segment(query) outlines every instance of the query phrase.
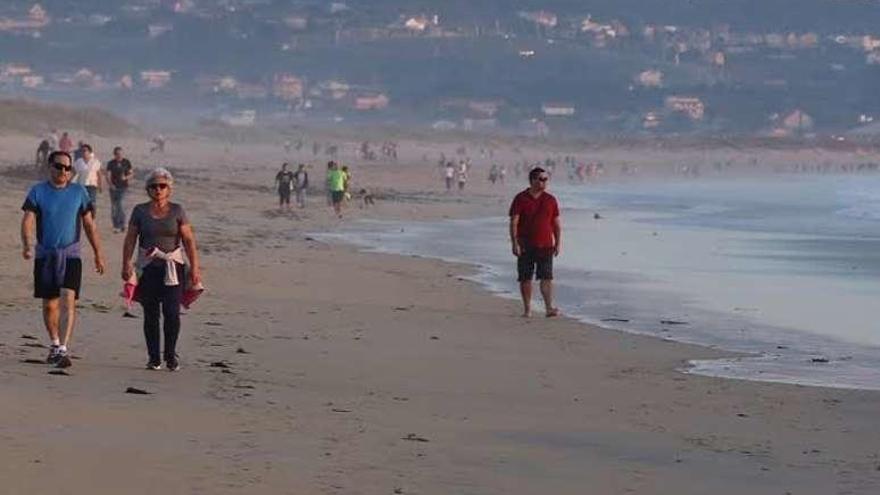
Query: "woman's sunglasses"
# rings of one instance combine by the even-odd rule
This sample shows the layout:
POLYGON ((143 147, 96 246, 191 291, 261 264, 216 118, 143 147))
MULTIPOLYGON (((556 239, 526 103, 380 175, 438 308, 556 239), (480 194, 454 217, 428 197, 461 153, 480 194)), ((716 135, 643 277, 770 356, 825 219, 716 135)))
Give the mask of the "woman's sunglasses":
POLYGON ((169 187, 169 185, 164 183, 154 183, 156 184, 151 184, 146 187, 150 190, 163 190, 169 187))

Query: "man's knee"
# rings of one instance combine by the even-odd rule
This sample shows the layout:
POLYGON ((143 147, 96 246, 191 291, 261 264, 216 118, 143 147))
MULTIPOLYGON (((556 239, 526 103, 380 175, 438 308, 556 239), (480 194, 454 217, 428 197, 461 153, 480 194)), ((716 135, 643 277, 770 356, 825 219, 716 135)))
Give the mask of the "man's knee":
POLYGON ((67 288, 60 288, 60 297, 58 298, 59 304, 63 304, 68 311, 72 311, 75 309, 76 299, 77 294, 75 290, 67 288))

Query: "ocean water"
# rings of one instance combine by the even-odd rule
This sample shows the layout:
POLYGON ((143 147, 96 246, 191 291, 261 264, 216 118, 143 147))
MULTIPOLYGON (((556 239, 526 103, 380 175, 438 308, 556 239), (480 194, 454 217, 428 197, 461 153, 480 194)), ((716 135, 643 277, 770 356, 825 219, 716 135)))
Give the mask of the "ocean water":
MULTIPOLYGON (((710 180, 553 187, 563 209, 563 253, 555 262, 557 300, 566 315, 606 327, 745 353, 746 357, 692 362, 685 372, 737 378, 848 388, 880 389, 880 326, 872 310, 880 297, 880 176, 787 176, 763 180, 710 180)), ((422 223, 362 222, 343 232, 324 235, 378 251, 440 258, 479 266, 477 280, 499 295, 518 298, 514 257, 510 254, 506 217, 422 223)))

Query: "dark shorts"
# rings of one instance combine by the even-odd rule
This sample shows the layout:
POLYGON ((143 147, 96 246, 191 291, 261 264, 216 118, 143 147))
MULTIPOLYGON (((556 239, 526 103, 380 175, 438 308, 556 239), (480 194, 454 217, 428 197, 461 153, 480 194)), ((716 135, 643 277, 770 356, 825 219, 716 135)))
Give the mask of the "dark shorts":
POLYGON ((517 261, 518 281, 522 282, 526 281, 530 281, 534 278, 541 280, 553 280, 553 249, 526 249, 521 256, 518 257, 517 261))
POLYGON ((290 203, 291 193, 291 191, 289 187, 282 187, 284 188, 279 188, 278 191, 279 197, 282 202, 290 203))
MULTIPOLYGON (((81 259, 69 259, 67 262, 66 271, 62 287, 75 291, 76 298, 79 299, 82 277, 82 263, 81 259)), ((60 296, 60 288, 44 286, 41 282, 40 274, 45 263, 45 259, 36 259, 34 265, 34 297, 42 299, 53 299, 60 296)))
POLYGON ((98 188, 95 186, 85 186, 91 201, 94 206, 97 207, 97 200, 98 188))
POLYGON ((338 204, 342 202, 344 198, 344 191, 331 191, 331 199, 333 203, 334 204, 338 204))

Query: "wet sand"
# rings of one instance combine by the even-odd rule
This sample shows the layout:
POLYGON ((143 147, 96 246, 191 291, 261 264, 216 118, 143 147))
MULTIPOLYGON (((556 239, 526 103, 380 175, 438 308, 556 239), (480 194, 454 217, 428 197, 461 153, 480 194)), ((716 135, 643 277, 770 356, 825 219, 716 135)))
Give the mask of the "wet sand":
MULTIPOLYGON (((505 212, 510 191, 491 190, 479 174, 465 195, 445 195, 432 163, 356 166, 355 181, 381 193, 375 209, 350 208, 342 224, 332 216, 319 191, 304 211, 279 215, 270 186, 283 151, 276 146, 237 146, 226 154, 221 143, 171 141, 165 162, 180 171, 174 197, 188 209, 204 254, 204 278, 210 292, 184 317, 180 351, 184 368, 178 373, 146 371, 140 319, 123 319, 118 273, 122 237, 111 233, 107 194, 99 198, 99 222, 110 267, 104 278, 88 272, 73 348, 76 359, 67 376, 50 375, 47 366, 22 361, 44 358, 46 340, 36 301, 30 297, 30 265, 19 257, 18 212, 29 181, 3 176, 2 218, 7 227, 0 256, 6 290, 0 302, 0 446, 2 493, 341 494, 555 493, 648 494, 872 494, 880 491, 880 431, 875 427, 880 394, 688 376, 677 371, 687 360, 723 356, 719 351, 605 330, 564 319, 521 319, 517 302, 493 297, 463 278, 469 268, 433 260, 361 253, 352 248, 315 241, 309 236, 361 218, 433 219, 505 212), (150 395, 125 394, 128 386, 147 391, 150 395)), ((2 159, 26 155, 30 143, 4 137, 2 159)), ((135 167, 146 168, 138 143, 131 143, 135 167)), ((312 185, 322 183, 323 170, 312 170, 312 185)), ((136 187, 128 205, 145 197, 136 187)))

